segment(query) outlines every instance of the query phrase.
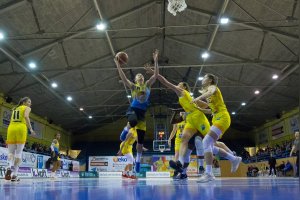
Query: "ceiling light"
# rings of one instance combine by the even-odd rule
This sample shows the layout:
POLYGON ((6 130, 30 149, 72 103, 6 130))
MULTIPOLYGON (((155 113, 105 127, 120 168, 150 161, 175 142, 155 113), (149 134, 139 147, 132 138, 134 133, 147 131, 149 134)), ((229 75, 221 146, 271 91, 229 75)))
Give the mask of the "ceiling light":
POLYGON ((204 78, 205 77, 200 76, 202 77, 198 77, 198 80, 202 81, 204 78))
POLYGON ((244 102, 242 102, 241 105, 244 106, 247 104, 244 102))
POLYGON ((223 17, 220 19, 220 23, 223 24, 227 24, 229 21, 229 19, 225 17, 223 17))
POLYGON ((57 88, 58 86, 56 82, 54 82, 51 84, 52 88, 57 88))
POLYGON ((194 95, 191 91, 190 95, 193 96, 194 95))
POLYGON ((30 62, 28 66, 32 69, 35 69, 36 68, 36 64, 34 62, 30 62))
POLYGON ((209 53, 207 52, 204 52, 204 54, 203 52, 201 56, 203 59, 207 59, 209 57, 209 53))
POLYGON ((5 37, 3 33, 1 31, 0 33, 0 40, 3 40, 5 37))
POLYGON ((259 90, 255 90, 255 92, 254 92, 256 95, 260 93, 260 91, 259 90))
POLYGON ((231 114, 234 115, 237 113, 233 111, 231 114))
POLYGON ((89 115, 89 119, 92 119, 94 117, 90 116, 89 115))
POLYGON ((70 96, 68 96, 67 99, 68 101, 72 101, 74 99, 70 96))
POLYGON ((275 73, 272 77, 272 79, 276 80, 276 78, 277 80, 279 76, 276 74, 275 73))
POLYGON ((81 107, 81 108, 78 109, 81 111, 85 110, 81 107))
POLYGON ((127 98, 131 98, 131 95, 127 95, 127 98))
POLYGON ((102 23, 97 24, 96 26, 97 30, 98 30, 102 31, 106 29, 106 24, 101 22, 102 23))

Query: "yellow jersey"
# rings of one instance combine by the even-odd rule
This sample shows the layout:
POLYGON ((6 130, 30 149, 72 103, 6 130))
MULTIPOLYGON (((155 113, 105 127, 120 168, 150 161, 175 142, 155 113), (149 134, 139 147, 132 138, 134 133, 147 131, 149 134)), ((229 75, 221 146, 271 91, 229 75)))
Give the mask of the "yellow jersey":
POLYGON ((221 92, 217 86, 216 89, 216 90, 214 94, 207 98, 208 105, 212 111, 212 113, 216 113, 224 111, 227 111, 227 109, 222 96, 221 92))
POLYGON ((193 99, 188 91, 184 90, 182 95, 183 96, 179 97, 179 104, 181 105, 185 112, 190 113, 188 112, 192 112, 199 109, 196 108, 196 106, 193 102, 191 105, 191 103, 193 99))
POLYGON ((26 124, 25 115, 25 111, 27 107, 28 106, 22 105, 20 106, 19 106, 16 108, 12 110, 11 121, 9 122, 13 124, 16 123, 21 123, 26 124))
POLYGON ((176 138, 180 138, 181 140, 182 136, 182 135, 184 128, 186 122, 184 121, 181 122, 177 124, 176 123, 177 129, 176 134, 176 138))
POLYGON ((126 142, 125 140, 124 145, 128 145, 132 146, 135 142, 137 137, 137 132, 135 128, 131 128, 129 131, 133 134, 131 136, 126 142))

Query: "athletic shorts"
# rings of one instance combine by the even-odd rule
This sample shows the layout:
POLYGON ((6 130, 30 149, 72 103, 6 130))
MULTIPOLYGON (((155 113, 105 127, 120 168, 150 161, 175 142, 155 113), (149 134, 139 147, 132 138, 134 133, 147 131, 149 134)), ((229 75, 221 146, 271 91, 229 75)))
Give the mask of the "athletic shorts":
POLYGON ((26 142, 28 132, 26 124, 22 123, 11 123, 8 128, 7 135, 7 139, 6 143, 9 144, 25 144, 26 142))
POLYGON ((231 119, 229 113, 227 111, 223 111, 218 113, 217 113, 213 115, 212 124, 212 125, 216 127, 222 131, 222 135, 221 133, 222 136, 230 126, 231 122, 231 119))
POLYGON ((195 133, 196 131, 200 132, 203 137, 209 132, 210 128, 210 124, 208 120, 205 115, 200 111, 196 110, 191 113, 188 113, 186 117, 186 123, 184 129, 193 129, 195 133))

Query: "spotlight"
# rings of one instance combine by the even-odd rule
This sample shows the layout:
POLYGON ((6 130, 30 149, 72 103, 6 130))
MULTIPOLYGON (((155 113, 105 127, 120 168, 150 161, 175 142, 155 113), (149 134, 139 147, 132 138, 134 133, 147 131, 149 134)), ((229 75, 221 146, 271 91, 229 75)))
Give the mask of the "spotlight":
POLYGON ((204 52, 204 54, 203 52, 201 56, 203 59, 207 59, 209 57, 209 53, 207 52, 204 52))
POLYGON ((276 80, 276 78, 277 80, 279 76, 276 74, 275 73, 272 77, 272 79, 276 80))
POLYGON ((97 24, 96 26, 97 30, 98 30, 102 31, 106 29, 106 24, 101 22, 102 23, 97 24))
POLYGON ((244 106, 247 104, 244 102, 242 102, 241 105, 244 106))
POLYGON ((229 21, 229 19, 225 17, 223 17, 220 19, 220 23, 223 24, 227 24, 229 21))
POLYGON ((51 84, 52 88, 57 88, 58 86, 56 82, 54 82, 51 84))
POLYGON ((32 69, 35 69, 36 68, 36 64, 34 62, 30 62, 28 66, 32 69))
POLYGON ((68 96, 67 99, 68 101, 72 101, 74 99, 70 96, 68 96))

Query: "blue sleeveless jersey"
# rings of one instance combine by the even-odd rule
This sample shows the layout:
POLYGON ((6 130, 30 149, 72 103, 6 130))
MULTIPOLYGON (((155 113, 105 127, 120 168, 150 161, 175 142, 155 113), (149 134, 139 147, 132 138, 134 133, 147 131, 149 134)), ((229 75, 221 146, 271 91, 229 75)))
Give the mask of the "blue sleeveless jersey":
POLYGON ((145 110, 146 110, 149 104, 150 90, 151 89, 147 87, 146 84, 141 85, 137 84, 135 84, 132 89, 131 91, 132 97, 131 107, 140 109, 145 110))

